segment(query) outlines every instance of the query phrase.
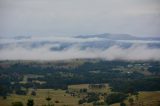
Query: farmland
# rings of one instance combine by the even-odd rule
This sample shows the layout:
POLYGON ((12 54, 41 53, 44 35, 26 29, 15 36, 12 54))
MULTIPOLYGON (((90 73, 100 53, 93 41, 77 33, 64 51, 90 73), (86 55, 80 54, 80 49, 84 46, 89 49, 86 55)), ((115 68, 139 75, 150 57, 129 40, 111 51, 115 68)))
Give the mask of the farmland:
MULTIPOLYGON (((7 99, 0 98, 0 105, 3 106, 11 106, 12 102, 19 101, 23 102, 23 104, 26 104, 28 99, 30 98, 34 99, 35 105, 38 106, 42 106, 43 104, 47 104, 46 98, 48 95, 48 91, 49 93, 49 95, 52 99, 50 103, 54 103, 55 105, 56 106, 79 106, 78 101, 81 98, 76 96, 71 96, 70 94, 66 93, 66 91, 65 90, 61 90, 45 89, 37 89, 36 92, 37 95, 35 96, 30 95, 29 93, 26 95, 21 95, 11 94, 11 95, 7 97, 7 99), (58 102, 58 103, 55 102, 59 101, 58 102)), ((143 103, 144 105, 145 106, 158 106, 158 104, 160 100, 160 92, 154 91, 156 92, 139 92, 139 100, 134 102, 137 103, 143 103)), ((76 90, 84 88, 88 88, 87 84, 81 84, 79 85, 71 85, 69 88, 76 90)), ((92 106, 92 104, 90 103, 86 103, 86 104, 82 106, 92 106)), ((117 104, 110 105, 113 106, 119 106, 119 103, 115 103, 117 104)), ((127 100, 126 98, 125 103, 129 105, 128 99, 127 100)), ((135 99, 136 99, 135 97, 131 96, 132 97, 135 99)), ((131 97, 127 97, 129 98, 131 97)), ((31 92, 31 89, 30 90, 31 92)), ((97 90, 98 92, 98 89, 97 90)))
POLYGON ((158 106, 159 102, 160 94, 160 84, 159 86, 160 78, 160 62, 156 61, 130 61, 105 61, 96 59, 98 60, 81 60, 59 61, 55 62, 49 61, 45 62, 37 61, 0 61, 0 105, 5 106, 12 106, 12 103, 19 102, 23 103, 25 106, 30 99, 34 100, 35 106, 40 106, 50 104, 56 106, 102 106, 109 105, 114 106, 118 106, 123 103, 128 106, 132 105, 134 106, 139 105, 150 106, 158 106), (49 97, 49 102, 47 98, 47 97, 49 97), (138 100, 136 99, 138 95, 138 100))
MULTIPOLYGON (((85 93, 80 93, 79 90, 82 89, 87 88, 85 89, 91 90, 88 92, 101 92, 105 93, 110 92, 108 86, 106 88, 102 89, 89 89, 89 84, 80 84, 78 85, 71 85, 67 88, 70 90, 72 90, 72 92, 77 91, 77 92, 79 96, 74 96, 68 93, 67 94, 65 90, 62 90, 58 89, 60 90, 48 89, 38 89, 34 92, 36 92, 36 95, 35 96, 31 95, 31 93, 33 89, 29 89, 28 93, 26 95, 22 95, 12 94, 11 95, 6 98, 8 99, 3 100, 3 98, 0 99, 0 105, 6 106, 10 106, 12 103, 13 102, 20 101, 24 104, 26 104, 28 99, 33 98, 35 102, 35 104, 36 106, 40 106, 44 104, 48 104, 47 103, 46 99, 48 96, 52 98, 52 100, 50 102, 52 105, 54 102, 55 106, 65 106, 63 105, 72 106, 78 106, 79 104, 78 105, 78 100, 82 98, 80 97, 86 95, 85 93)), ((85 106, 92 106, 92 104, 87 102, 85 106)))

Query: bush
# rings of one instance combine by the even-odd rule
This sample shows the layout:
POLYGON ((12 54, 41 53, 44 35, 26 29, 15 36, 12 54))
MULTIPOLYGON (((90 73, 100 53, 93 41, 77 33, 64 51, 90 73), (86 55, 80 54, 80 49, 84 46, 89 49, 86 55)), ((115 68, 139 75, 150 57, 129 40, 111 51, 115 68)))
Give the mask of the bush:
POLYGON ((78 103, 81 104, 85 103, 86 101, 84 98, 82 99, 80 99, 78 103))
POLYGON ((129 95, 127 95, 123 93, 117 93, 119 92, 115 93, 111 93, 107 95, 106 100, 107 104, 110 104, 108 105, 115 103, 121 102, 129 95))
POLYGON ((34 91, 32 91, 31 94, 32 96, 36 96, 36 92, 34 91))
POLYGON ((95 102, 94 101, 93 106, 101 105, 104 105, 106 103, 102 102, 95 102))
POLYGON ((58 99, 57 101, 56 99, 55 103, 59 103, 58 99))
POLYGON ((27 103, 27 106, 33 106, 34 104, 34 100, 33 99, 29 99, 27 103))
POLYGON ((88 94, 87 99, 88 97, 87 103, 91 103, 92 102, 100 100, 99 99, 99 94, 97 94, 93 92, 89 93, 88 94))
POLYGON ((123 101, 122 103, 121 101, 120 106, 126 106, 126 105, 123 101))

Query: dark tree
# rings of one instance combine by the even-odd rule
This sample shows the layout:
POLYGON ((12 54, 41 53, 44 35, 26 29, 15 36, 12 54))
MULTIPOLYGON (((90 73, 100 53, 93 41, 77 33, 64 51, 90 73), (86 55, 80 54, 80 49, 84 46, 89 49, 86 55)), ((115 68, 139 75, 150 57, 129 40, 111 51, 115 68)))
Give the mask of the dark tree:
POLYGON ((36 96, 36 92, 34 90, 33 92, 32 90, 31 95, 36 96))
POLYGON ((32 99, 28 99, 27 106, 33 106, 34 104, 34 100, 32 99))
POLYGON ((128 101, 130 104, 130 106, 133 106, 134 101, 133 98, 129 98, 128 101))
POLYGON ((106 98, 107 105, 108 103, 109 105, 115 103, 121 102, 128 96, 126 94, 122 93, 110 93, 112 94, 108 94, 106 98))
POLYGON ((123 101, 122 103, 121 101, 120 106, 126 106, 126 105, 123 101))

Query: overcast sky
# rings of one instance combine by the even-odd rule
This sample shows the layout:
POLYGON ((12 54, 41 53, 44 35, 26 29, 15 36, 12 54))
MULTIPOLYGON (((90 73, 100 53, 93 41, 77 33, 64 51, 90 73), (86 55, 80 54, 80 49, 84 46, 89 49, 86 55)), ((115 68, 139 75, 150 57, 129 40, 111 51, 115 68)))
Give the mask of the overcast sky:
POLYGON ((0 36, 7 36, 34 35, 32 36, 47 35, 57 36, 62 35, 72 35, 91 34, 106 33, 104 32, 113 33, 125 33, 137 36, 160 36, 160 0, 0 0, 0 36))

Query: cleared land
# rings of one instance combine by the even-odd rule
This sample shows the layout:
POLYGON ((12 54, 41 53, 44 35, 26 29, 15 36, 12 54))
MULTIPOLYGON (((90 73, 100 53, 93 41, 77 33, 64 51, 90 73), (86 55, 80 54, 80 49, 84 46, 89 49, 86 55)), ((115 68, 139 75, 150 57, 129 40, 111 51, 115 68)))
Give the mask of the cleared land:
MULTIPOLYGON (((138 98, 137 100, 135 96, 131 96, 127 98, 124 102, 128 105, 126 106, 130 106, 130 105, 128 101, 129 98, 133 98, 134 100, 134 105, 132 106, 159 106, 160 104, 160 91, 154 91, 150 92, 139 92, 138 98)), ((120 103, 115 103, 117 104, 110 105, 113 106, 120 106, 120 103)))
POLYGON ((38 89, 36 92, 37 95, 35 96, 30 96, 29 94, 22 96, 24 95, 17 95, 13 94, 9 96, 8 96, 6 100, 2 100, 4 99, 0 98, 0 106, 11 106, 12 101, 13 102, 20 101, 24 103, 22 104, 26 104, 28 99, 31 98, 33 98, 35 103, 35 106, 41 106, 45 104, 47 104, 46 98, 48 95, 48 91, 49 93, 49 97, 51 97, 52 98, 50 102, 50 103, 54 103, 55 105, 56 106, 62 106, 66 105, 70 106, 74 106, 78 105, 78 101, 79 99, 75 97, 73 97, 68 94, 66 94, 64 90, 60 90, 44 89, 38 89), (55 101, 57 101, 60 103, 55 103, 55 101))
MULTIPOLYGON (((36 92, 36 96, 31 96, 30 94, 32 90, 33 89, 29 89, 29 91, 27 95, 21 95, 11 94, 11 95, 7 97, 7 99, 0 98, 0 106, 11 106, 12 102, 20 101, 23 102, 24 105, 26 105, 28 99, 32 98, 33 100, 34 98, 35 106, 41 106, 45 104, 47 104, 46 97, 48 97, 48 96, 52 98, 50 102, 51 104, 54 103, 55 105, 56 106, 82 106, 78 104, 78 100, 82 97, 74 96, 72 96, 64 91, 66 90, 62 90, 44 89, 37 89, 36 92), (55 102, 59 101, 58 102, 58 103, 55 102)), ((131 96, 126 99, 125 102, 128 105, 126 106, 130 106, 128 101, 129 100, 127 99, 132 97, 134 100, 135 106, 139 103, 139 104, 143 103, 143 106, 158 106, 158 104, 160 100, 160 92, 158 91, 154 91, 156 92, 139 92, 138 99, 138 101, 135 96, 131 96)), ((110 92, 110 89, 108 85, 106 84, 105 83, 106 87, 105 89, 96 89, 92 90, 88 88, 89 84, 81 84, 77 85, 71 85, 67 88, 77 91, 84 88, 88 89, 88 92, 101 92, 106 93, 110 92)), ((90 104, 85 103, 87 104, 83 104, 83 106, 88 106, 92 106, 91 102, 90 104)), ((110 106, 120 106, 120 104, 118 103, 114 104, 110 106)))
MULTIPOLYGON (((51 104, 54 103, 55 105, 56 106, 79 106, 78 102, 84 94, 81 94, 79 93, 80 96, 72 96, 69 94, 65 92, 67 91, 63 90, 59 90, 47 89, 37 89, 36 92, 36 96, 32 96, 30 95, 32 90, 33 89, 29 89, 29 91, 27 95, 21 95, 11 94, 11 95, 7 97, 7 99, 0 98, 0 106, 11 106, 12 102, 20 101, 23 102, 24 106, 27 102, 27 100, 31 98, 34 99, 35 105, 36 106, 41 106, 48 103, 46 100, 46 96, 47 98, 48 96, 52 98, 50 102, 51 104), (55 103, 57 101, 60 103, 55 103)), ((71 89, 69 90, 80 91, 78 90, 86 88, 88 91, 89 92, 101 92, 105 93, 110 92, 110 88, 109 88, 108 84, 104 84, 106 85, 106 88, 100 89, 89 89, 89 84, 81 84, 77 85, 71 85, 67 88, 71 89)), ((83 104, 83 106, 92 106, 92 104, 90 103, 87 103, 83 104)))

